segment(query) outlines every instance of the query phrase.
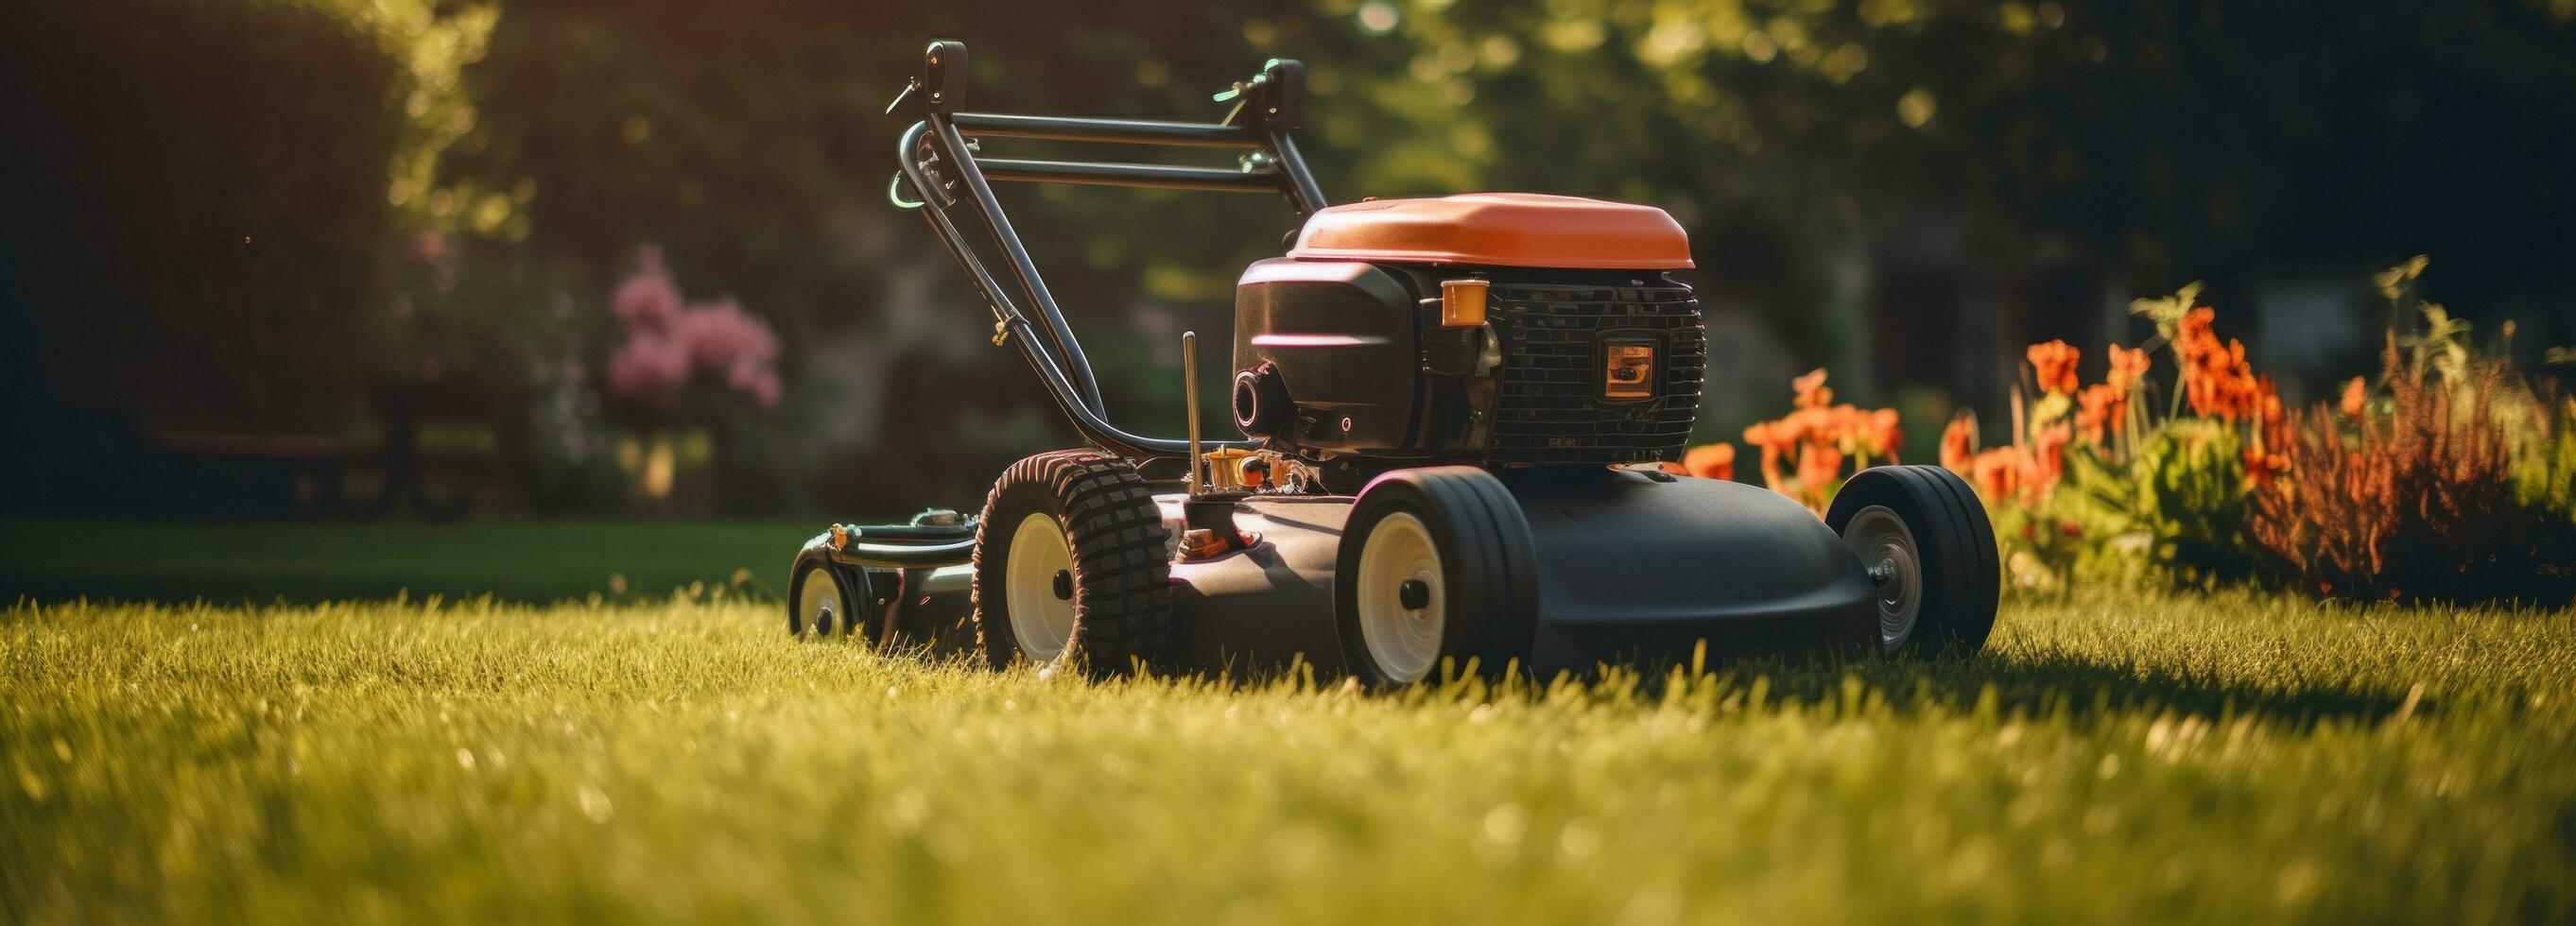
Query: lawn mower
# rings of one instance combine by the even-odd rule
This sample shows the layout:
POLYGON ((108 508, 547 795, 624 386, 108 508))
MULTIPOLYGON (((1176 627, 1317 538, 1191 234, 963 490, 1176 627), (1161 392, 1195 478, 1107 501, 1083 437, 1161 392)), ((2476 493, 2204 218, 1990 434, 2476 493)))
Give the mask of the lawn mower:
POLYGON ((1670 274, 1694 266, 1684 231, 1660 208, 1559 196, 1495 193, 1328 204, 1292 138, 1302 107, 1302 65, 1277 59, 1217 98, 1232 110, 1215 124, 1019 115, 967 110, 966 47, 941 40, 905 91, 924 115, 901 136, 892 198, 920 212, 990 305, 997 344, 1013 344, 1089 447, 1035 454, 1006 468, 977 513, 932 509, 898 526, 833 525, 798 551, 787 590, 792 634, 861 633, 879 645, 971 650, 998 667, 1023 661, 1100 676, 1129 672, 1234 673, 1296 664, 1386 687, 1465 673, 1583 674, 1607 664, 1695 661, 1771 653, 1924 654, 1978 650, 1991 630, 2001 580, 1992 528, 1967 484, 1941 467, 1885 466, 1860 471, 1842 487, 1824 518, 1765 488, 1669 473, 1691 434, 1708 361, 1702 314, 1692 290, 1670 274), (1230 415, 1242 439, 1201 438, 1195 334, 1182 335, 1188 430, 1183 438, 1140 437, 1113 424, 1084 351, 991 189, 1003 181, 1265 193, 1284 197, 1299 219, 1287 254, 1249 266, 1237 284, 1230 415), (1237 153, 1232 167, 987 157, 984 143, 1008 139, 1222 149, 1237 153))

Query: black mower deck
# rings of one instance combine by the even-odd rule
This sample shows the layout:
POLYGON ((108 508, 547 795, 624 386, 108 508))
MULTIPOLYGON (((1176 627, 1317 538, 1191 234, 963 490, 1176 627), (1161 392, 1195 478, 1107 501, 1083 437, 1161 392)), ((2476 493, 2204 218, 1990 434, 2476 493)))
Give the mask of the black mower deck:
MULTIPOLYGON (((1714 661, 1779 653, 1869 654, 1877 642, 1875 588, 1858 560, 1816 516, 1775 492, 1739 483, 1622 472, 1586 480, 1534 479, 1511 482, 1537 550, 1538 621, 1529 666, 1542 679, 1560 672, 1588 673, 1601 664, 1685 662, 1701 654, 1714 661)), ((1302 660, 1328 676, 1348 671, 1333 595, 1335 568, 1352 496, 1255 496, 1236 503, 1236 525, 1259 539, 1248 549, 1172 565, 1172 630, 1161 670, 1235 675, 1276 670, 1302 660)), ((926 576, 905 627, 953 627, 972 622, 971 569, 957 567, 926 576)), ((1186 495, 1166 494, 1155 499, 1176 522, 1186 495)))

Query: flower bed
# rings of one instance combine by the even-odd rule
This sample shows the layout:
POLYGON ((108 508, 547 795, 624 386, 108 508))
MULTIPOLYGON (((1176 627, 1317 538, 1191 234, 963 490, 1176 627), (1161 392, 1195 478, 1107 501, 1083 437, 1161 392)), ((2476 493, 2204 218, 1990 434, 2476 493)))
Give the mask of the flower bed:
MULTIPOLYGON (((2332 405, 2286 409, 2272 377, 2256 370, 2242 339, 2220 337, 2217 310, 2200 302, 2198 286, 2131 306, 2157 333, 2138 347, 2108 344, 2102 380, 2082 382, 2083 350, 2060 340, 2030 346, 2010 401, 2008 441, 1984 447, 1981 416, 1964 408, 1943 428, 1939 463, 1971 481, 1994 519, 2013 586, 2060 591, 2087 582, 2186 584, 2250 583, 2295 588, 2326 596, 2384 599, 2565 601, 2576 597, 2576 404, 2516 369, 2504 352, 2481 354, 2469 344, 2468 325, 2414 294, 2421 258, 2379 276, 2382 294, 2425 323, 2421 331, 2389 334, 2379 377, 2348 380, 2332 405), (2157 352, 2170 356, 2170 380, 2157 376, 2157 352)), ((1746 429, 1743 439, 1761 450, 1764 483, 1820 512, 1848 473, 1877 460, 1892 462, 1901 434, 1896 412, 1835 404, 1821 369, 1796 379, 1794 411, 1746 429)), ((1684 467, 1698 476, 1732 477, 1732 446, 1694 448, 1684 467)))

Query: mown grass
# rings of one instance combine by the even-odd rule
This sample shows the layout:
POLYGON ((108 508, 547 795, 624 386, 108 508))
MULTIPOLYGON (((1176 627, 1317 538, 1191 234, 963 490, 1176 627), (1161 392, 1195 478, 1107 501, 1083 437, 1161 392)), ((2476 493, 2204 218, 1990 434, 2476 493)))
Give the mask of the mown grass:
POLYGON ((2570 921, 2576 903, 2576 613, 2323 608, 2283 599, 2097 599, 2011 604, 1994 650, 1975 661, 1847 667, 1755 665, 1669 686, 1630 679, 1495 693, 1467 685, 1379 697, 1293 681, 1242 688, 1168 680, 1101 685, 882 657, 845 642, 793 643, 765 604, 525 605, 411 602, 302 606, 20 605, 0 621, 0 921, 684 920, 887 922, 1484 923, 1815 921, 2570 921))

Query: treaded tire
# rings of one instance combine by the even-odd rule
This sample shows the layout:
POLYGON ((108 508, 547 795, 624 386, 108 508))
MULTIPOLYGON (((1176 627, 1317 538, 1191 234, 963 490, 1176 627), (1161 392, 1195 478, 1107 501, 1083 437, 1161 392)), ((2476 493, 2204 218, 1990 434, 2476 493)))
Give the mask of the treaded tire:
POLYGON ((1070 549, 1070 597, 1073 613, 1070 638, 1046 665, 1049 671, 1073 665, 1093 679, 1127 674, 1160 658, 1169 639, 1172 595, 1166 529, 1149 487, 1127 462, 1089 449, 1042 453, 1012 464, 995 483, 983 510, 974 553, 973 601, 978 645, 993 668, 1003 668, 1027 656, 1011 622, 1007 589, 1010 549, 1019 526, 1035 512, 1053 517, 1070 549))
POLYGON ((1374 478, 1358 495, 1339 545, 1334 593, 1337 627, 1347 667, 1365 684, 1381 688, 1440 678, 1443 672, 1464 672, 1472 659, 1477 674, 1497 678, 1516 662, 1525 673, 1535 636, 1537 603, 1534 541, 1523 513, 1505 485, 1491 473, 1469 465, 1397 469, 1374 478), (1401 666, 1392 671, 1374 655, 1361 599, 1370 581, 1362 575, 1370 541, 1397 516, 1411 516, 1427 531, 1439 565, 1437 661, 1413 678, 1401 666))
POLYGON ((1909 635, 1891 642, 1882 632, 1882 649, 1889 655, 1913 655, 1927 658, 1950 654, 1971 655, 1982 650, 1993 629, 2000 592, 2001 572, 1994 531, 1983 507, 1968 484, 1952 472, 1936 465, 1877 466, 1857 473, 1837 492, 1826 517, 1827 526, 1848 540, 1855 518, 1870 507, 1883 507, 1894 513, 1912 535, 1919 558, 1920 603, 1909 635))

